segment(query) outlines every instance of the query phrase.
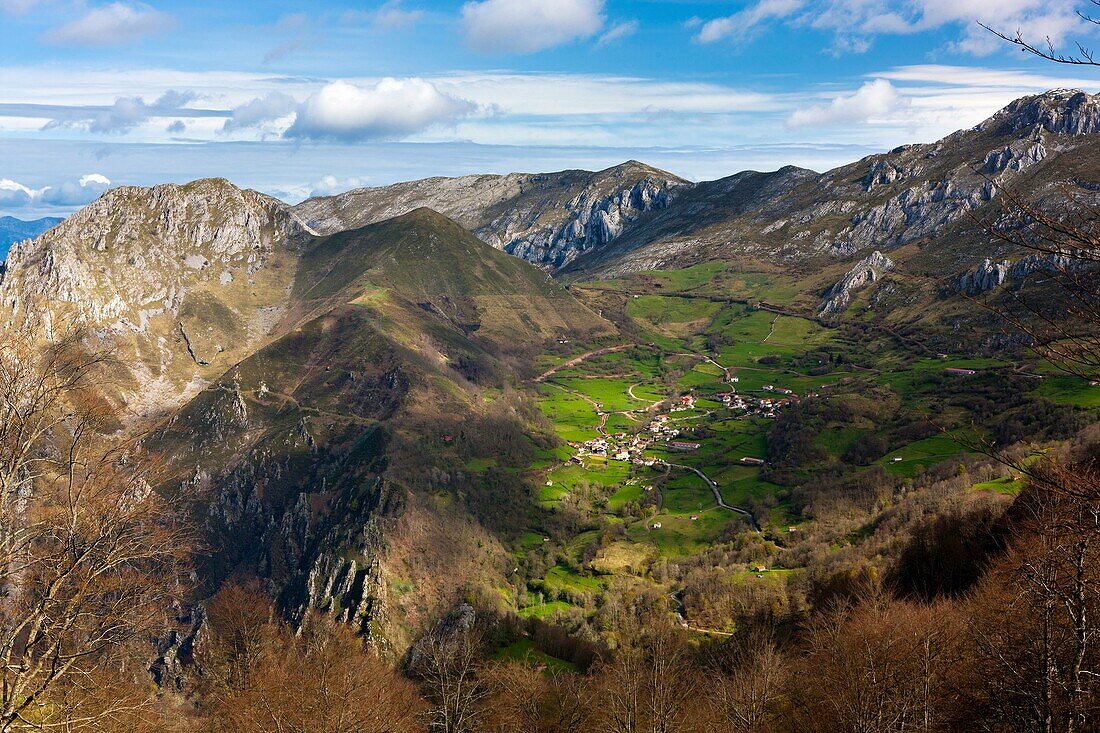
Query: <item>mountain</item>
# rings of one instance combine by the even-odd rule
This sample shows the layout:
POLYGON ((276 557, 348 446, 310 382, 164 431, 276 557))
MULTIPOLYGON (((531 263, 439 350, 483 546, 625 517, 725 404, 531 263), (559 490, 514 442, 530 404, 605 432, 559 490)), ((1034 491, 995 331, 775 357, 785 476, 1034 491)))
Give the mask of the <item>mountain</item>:
MULTIPOLYGON (((976 221, 1003 217, 1001 192, 1007 189, 1037 200, 1061 195, 1064 189, 1095 199, 1100 159, 1095 133, 1100 132, 1100 97, 1073 90, 1058 90, 1017 100, 978 126, 952 134, 935 143, 903 146, 821 174, 788 168, 770 174, 746 173, 693 187, 641 228, 567 262, 562 273, 574 279, 613 277, 647 270, 676 268, 704 261, 727 260, 768 265, 781 263, 804 293, 803 306, 811 308, 816 297, 872 252, 887 252, 896 265, 886 283, 909 290, 906 299, 926 304, 989 261, 1010 260, 1005 270, 1028 256, 990 237, 976 221)), ((1005 278, 997 273, 979 282, 1001 284, 1005 278)))
POLYGON ((575 170, 546 174, 475 175, 458 178, 434 178, 377 188, 359 189, 335 196, 310 199, 294 207, 293 212, 317 232, 329 233, 389 218, 420 207, 432 208, 459 222, 489 244, 547 269, 560 267, 586 251, 603 246, 636 227, 652 213, 668 207, 689 184, 678 176, 632 161, 597 173, 575 170))
POLYGON ((8 216, 0 217, 0 259, 6 257, 8 249, 12 244, 36 237, 60 223, 63 219, 54 217, 48 217, 27 221, 8 216))
POLYGON ((513 357, 560 337, 589 338, 613 334, 613 329, 540 271, 481 242, 456 223, 431 210, 418 209, 400 217, 303 243, 283 325, 266 345, 225 372, 152 435, 146 445, 163 458, 165 472, 158 484, 182 506, 193 505, 213 547, 204 575, 212 585, 241 572, 267 578, 287 613, 297 619, 312 607, 389 638, 453 601, 453 591, 496 576, 505 557, 500 534, 534 505, 524 481, 487 485, 485 478, 461 468, 472 461, 504 462, 514 450, 522 467, 538 441, 550 446, 550 438, 512 395, 513 357), (405 603, 386 603, 383 588, 397 577, 423 590, 405 603), (464 506, 439 501, 440 494, 468 496, 464 506))
POLYGON ((286 294, 295 274, 298 247, 308 234, 282 203, 256 192, 240 190, 223 180, 201 180, 184 186, 122 187, 112 190, 36 240, 14 248, 8 257, 6 274, 0 284, 0 302, 17 313, 46 313, 53 319, 71 318, 111 333, 126 373, 119 379, 119 399, 139 415, 148 415, 195 393, 209 379, 251 353, 281 319, 286 309, 286 294))
POLYGON ((104 387, 105 397, 125 409, 161 468, 156 485, 202 528, 204 540, 213 549, 200 570, 210 592, 229 576, 256 575, 265 578, 291 618, 315 607, 362 625, 397 630, 426 612, 419 604, 384 612, 374 584, 397 576, 440 591, 414 597, 430 607, 453 600, 450 580, 494 577, 504 556, 499 508, 512 505, 511 517, 524 517, 532 505, 527 482, 482 485, 484 477, 454 470, 471 461, 500 461, 511 449, 520 468, 553 440, 515 390, 537 356, 560 339, 585 341, 613 335, 616 330, 544 272, 481 241, 455 222, 424 207, 388 220, 328 235, 315 235, 281 202, 213 178, 188 184, 114 189, 39 239, 14 249, 0 287, 0 302, 15 315, 43 315, 54 325, 67 318, 91 327, 119 358, 119 379, 104 387), (480 491, 461 506, 440 506, 435 493, 480 491))

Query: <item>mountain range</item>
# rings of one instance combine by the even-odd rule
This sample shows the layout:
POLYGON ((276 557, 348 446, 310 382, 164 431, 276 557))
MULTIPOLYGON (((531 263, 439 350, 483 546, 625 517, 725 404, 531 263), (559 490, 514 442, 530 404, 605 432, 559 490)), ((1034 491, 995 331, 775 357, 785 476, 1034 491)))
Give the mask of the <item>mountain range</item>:
POLYGON ((195 517, 212 549, 201 567, 207 593, 240 574, 264 578, 291 619, 318 608, 396 644, 459 599, 507 576, 514 562, 507 545, 512 518, 528 513, 529 489, 513 482, 542 452, 555 450, 553 430, 525 397, 533 379, 574 345, 611 350, 634 338, 600 288, 609 279, 651 279, 653 272, 709 273, 680 291, 704 298, 737 297, 828 323, 873 319, 934 349, 975 352, 996 344, 999 334, 973 299, 1027 278, 1044 264, 991 238, 979 222, 1000 217, 1003 190, 1042 200, 1068 187, 1087 199, 1100 192, 1100 97, 1060 90, 1018 100, 982 124, 930 144, 904 146, 821 174, 794 166, 695 184, 634 160, 606 170, 436 178, 312 199, 293 206, 218 178, 149 188, 118 187, 62 222, 41 220, 12 238, 38 237, 11 248, 0 285, 0 304, 16 316, 40 313, 89 325, 119 355, 118 378, 103 388, 104 398, 125 411, 127 424, 148 431, 146 446, 162 458, 157 487, 195 517), (747 273, 767 273, 769 286, 753 292, 747 273))
POLYGON ((6 257, 10 245, 29 239, 33 239, 62 221, 62 219, 54 217, 47 217, 28 221, 9 216, 0 217, 0 257, 6 257))

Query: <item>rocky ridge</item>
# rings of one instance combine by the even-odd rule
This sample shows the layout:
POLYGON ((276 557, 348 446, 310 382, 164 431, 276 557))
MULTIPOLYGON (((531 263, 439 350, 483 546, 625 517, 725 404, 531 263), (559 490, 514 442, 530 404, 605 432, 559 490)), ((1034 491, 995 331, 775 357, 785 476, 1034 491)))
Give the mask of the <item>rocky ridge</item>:
POLYGON ((829 270, 834 262, 862 258, 872 251, 890 252, 918 242, 951 249, 957 255, 969 250, 975 253, 945 276, 956 279, 982 261, 995 247, 973 224, 973 214, 996 210, 1002 189, 1026 190, 1039 197, 1057 192, 1058 186, 1087 187, 1097 180, 1092 164, 1100 164, 1092 136, 1100 130, 1100 97, 1076 91, 1057 90, 1017 100, 983 123, 930 144, 906 145, 821 174, 785 169, 769 174, 744 174, 717 182, 698 184, 634 232, 629 232, 610 245, 586 252, 565 268, 572 277, 612 277, 643 270, 673 267, 709 259, 742 258, 829 270), (736 200, 739 205, 702 206, 711 192, 723 203, 736 200), (737 193, 720 193, 719 183, 738 188, 737 193))
POLYGON ((0 286, 0 304, 16 317, 39 315, 50 321, 73 318, 115 340, 137 383, 125 400, 141 413, 165 401, 170 405, 192 393, 210 378, 206 368, 220 361, 222 369, 249 354, 269 333, 285 312, 286 289, 293 277, 296 251, 308 233, 282 202, 216 178, 183 185, 163 185, 150 188, 124 187, 113 189, 34 241, 22 242, 11 250, 0 286))
POLYGON ((376 188, 359 189, 335 196, 310 199, 294 207, 293 211, 319 233, 329 234, 390 218, 424 206, 433 209, 461 223, 486 243, 546 269, 558 269, 580 255, 617 239, 645 214, 667 208, 683 190, 690 189, 690 183, 671 174, 631 161, 600 172, 574 171, 546 174, 475 175, 458 178, 434 178, 376 188))

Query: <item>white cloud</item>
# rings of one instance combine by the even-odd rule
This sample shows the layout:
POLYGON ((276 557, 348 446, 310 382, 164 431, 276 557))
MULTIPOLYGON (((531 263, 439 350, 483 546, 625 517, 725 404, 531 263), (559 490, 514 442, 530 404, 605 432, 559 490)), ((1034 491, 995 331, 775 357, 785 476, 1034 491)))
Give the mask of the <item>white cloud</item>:
POLYGON ((711 43, 726 39, 742 37, 766 21, 786 18, 802 8, 804 0, 761 0, 756 4, 732 15, 712 20, 703 24, 696 38, 700 43, 711 43))
POLYGON ((16 209, 45 206, 60 207, 82 206, 98 198, 110 185, 110 180, 98 173, 83 175, 79 180, 62 182, 38 188, 32 188, 10 179, 0 179, 0 207, 8 209, 16 209))
POLYGON ((1063 43, 1071 34, 1089 29, 1076 13, 1083 0, 823 0, 809 4, 803 0, 759 0, 755 3, 732 15, 711 20, 702 25, 695 40, 705 43, 742 38, 769 21, 783 22, 795 27, 808 27, 834 33, 833 51, 863 53, 871 47, 873 39, 882 35, 906 35, 953 26, 960 31, 959 39, 947 45, 947 50, 978 55, 984 55, 1006 47, 1004 43, 979 26, 979 22, 1011 34, 1020 29, 1037 44, 1045 44, 1048 36, 1054 44, 1063 43))
POLYGON ((477 50, 490 53, 531 53, 593 37, 603 28, 606 19, 603 13, 605 0, 481 0, 466 3, 462 6, 461 15, 466 40, 469 45, 477 50))
POLYGON ((845 124, 864 123, 889 116, 905 106, 906 102, 891 83, 884 79, 877 79, 866 83, 852 94, 836 96, 830 103, 795 110, 787 117, 787 125, 793 128, 810 127, 824 127, 845 124))
POLYGON ((96 46, 121 45, 168 30, 174 25, 174 19, 168 14, 157 10, 143 3, 114 2, 107 5, 92 9, 78 19, 47 32, 46 38, 54 43, 96 46))
POLYGON ((127 132, 154 116, 176 115, 197 96, 192 93, 168 90, 151 104, 147 104, 142 97, 119 97, 109 106, 101 109, 89 110, 84 115, 77 111, 69 116, 53 119, 45 125, 43 129, 76 128, 84 129, 90 132, 110 134, 127 132))
POLYGON ((386 78, 369 87, 361 87, 341 80, 328 84, 298 107, 296 119, 284 135, 289 138, 342 140, 351 141, 404 138, 437 126, 451 124, 475 111, 476 104, 441 92, 431 83, 420 78, 398 79, 386 78))
POLYGON ((233 109, 231 118, 225 121, 222 131, 227 132, 257 127, 261 125, 287 116, 294 112, 297 106, 296 100, 291 96, 278 92, 270 92, 265 96, 254 99, 233 109))
POLYGON ((369 14, 371 24, 377 28, 387 30, 408 27, 414 25, 424 17, 424 12, 420 10, 409 10, 404 8, 402 0, 390 0, 369 14))
POLYGON ((610 28, 599 38, 598 43, 601 46, 610 44, 618 40, 634 35, 640 27, 639 21, 635 20, 631 20, 615 24, 610 28))

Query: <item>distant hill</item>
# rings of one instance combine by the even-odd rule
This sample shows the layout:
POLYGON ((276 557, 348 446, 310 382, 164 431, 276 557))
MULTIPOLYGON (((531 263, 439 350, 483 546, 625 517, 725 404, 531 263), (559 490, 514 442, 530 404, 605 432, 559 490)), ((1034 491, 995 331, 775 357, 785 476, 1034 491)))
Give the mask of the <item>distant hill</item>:
POLYGON ((62 218, 49 217, 28 221, 9 216, 0 217, 0 260, 6 257, 9 247, 13 244, 28 239, 33 239, 61 222, 62 218))

